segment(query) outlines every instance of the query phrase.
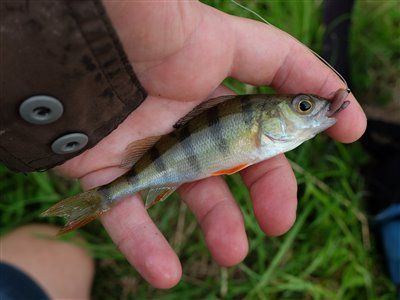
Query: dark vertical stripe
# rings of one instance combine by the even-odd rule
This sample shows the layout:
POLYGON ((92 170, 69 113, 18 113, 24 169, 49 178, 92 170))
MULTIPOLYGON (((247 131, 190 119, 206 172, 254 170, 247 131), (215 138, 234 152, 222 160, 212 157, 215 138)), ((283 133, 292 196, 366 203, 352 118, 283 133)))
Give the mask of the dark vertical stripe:
POLYGON ((150 159, 153 163, 154 167, 155 167, 156 171, 161 172, 166 170, 166 167, 162 157, 158 148, 155 146, 149 151, 150 159))
POLYGON ((197 157, 194 149, 192 141, 192 137, 188 126, 184 126, 180 131, 181 145, 184 154, 188 162, 195 172, 200 172, 201 170, 201 166, 200 162, 197 157))
POLYGON ((211 134, 214 135, 216 141, 218 146, 219 151, 224 155, 228 154, 229 149, 229 145, 224 135, 223 129, 219 113, 219 106, 215 106, 209 110, 207 115, 208 117, 208 123, 211 134))
POLYGON ((106 202, 110 203, 112 199, 111 200, 111 196, 109 188, 108 189, 107 185, 103 185, 105 186, 101 186, 97 188, 97 192, 106 200, 106 202))
POLYGON ((240 103, 241 103, 243 119, 246 125, 251 125, 253 117, 253 112, 254 112, 251 101, 247 97, 243 96, 240 99, 240 103))
POLYGON ((138 174, 136 170, 136 166, 133 166, 130 170, 125 176, 126 176, 126 180, 130 183, 129 184, 135 185, 138 181, 137 174, 138 174))

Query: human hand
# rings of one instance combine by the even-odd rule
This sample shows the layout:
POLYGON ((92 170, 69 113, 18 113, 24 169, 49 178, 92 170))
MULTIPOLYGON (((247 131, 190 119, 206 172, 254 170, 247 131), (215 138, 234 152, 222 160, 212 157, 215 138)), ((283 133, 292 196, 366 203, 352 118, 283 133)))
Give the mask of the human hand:
MULTIPOLYGON (((149 94, 146 100, 115 130, 94 147, 62 165, 59 169, 68 176, 78 177, 85 189, 108 183, 126 171, 119 167, 126 147, 130 142, 149 136, 160 135, 169 132, 177 120, 206 98, 232 92, 220 85, 223 79, 229 76, 253 85, 271 85, 280 93, 295 93, 302 92, 328 96, 344 85, 338 77, 305 47, 285 33, 273 27, 251 20, 230 16, 198 2, 167 2, 163 3, 125 2, 104 2, 106 8, 138 78, 149 94)), ((139 196, 133 196, 121 202, 103 216, 101 220, 114 241, 130 262, 148 282, 158 288, 169 288, 176 284, 181 276, 181 266, 178 258, 149 216, 139 196)), ((183 185, 179 190, 180 195, 199 221, 212 256, 220 265, 229 266, 239 263, 247 255, 248 245, 241 212, 222 177, 214 177, 183 185)), ((284 155, 279 156, 252 166, 241 172, 244 182, 249 188, 256 218, 262 230, 269 235, 280 235, 287 231, 295 220, 297 201, 297 189, 294 174, 284 155)), ((337 124, 327 131, 330 136, 342 142, 351 142, 359 138, 365 130, 366 119, 354 97, 350 94, 351 105, 339 115, 337 124)))

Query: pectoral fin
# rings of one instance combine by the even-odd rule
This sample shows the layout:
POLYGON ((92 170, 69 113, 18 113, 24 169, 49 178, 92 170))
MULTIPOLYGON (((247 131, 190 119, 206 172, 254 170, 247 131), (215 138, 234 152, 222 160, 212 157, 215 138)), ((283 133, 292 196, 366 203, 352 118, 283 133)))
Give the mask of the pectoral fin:
POLYGON ((175 187, 167 187, 155 188, 148 190, 147 194, 145 196, 146 200, 145 201, 145 205, 146 209, 150 208, 151 207, 159 202, 164 200, 169 196, 176 190, 178 186, 173 186, 175 187))
POLYGON ((287 130, 285 122, 282 122, 282 120, 278 118, 273 118, 269 120, 268 119, 268 123, 262 123, 258 130, 257 147, 260 147, 266 139, 274 143, 277 142, 285 142, 290 140, 287 134, 287 130))

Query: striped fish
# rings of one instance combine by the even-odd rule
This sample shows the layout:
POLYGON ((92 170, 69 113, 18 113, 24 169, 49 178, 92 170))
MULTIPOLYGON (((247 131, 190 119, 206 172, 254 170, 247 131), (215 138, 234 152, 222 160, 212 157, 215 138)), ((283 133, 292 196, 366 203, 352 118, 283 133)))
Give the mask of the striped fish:
POLYGON ((295 95, 257 95, 225 96, 212 99, 200 105, 174 125, 175 130, 161 137, 150 137, 133 143, 127 150, 128 154, 122 165, 130 169, 127 173, 110 183, 61 201, 42 214, 46 216, 61 216, 66 218, 67 222, 61 233, 68 232, 89 222, 108 210, 116 203, 139 191, 145 199, 145 204, 147 208, 165 199, 183 183, 197 180, 211 176, 218 176, 237 172, 248 166, 292 149, 336 123, 335 115, 349 104, 345 99, 350 91, 341 89, 337 91, 331 102, 316 95, 303 94, 295 95))

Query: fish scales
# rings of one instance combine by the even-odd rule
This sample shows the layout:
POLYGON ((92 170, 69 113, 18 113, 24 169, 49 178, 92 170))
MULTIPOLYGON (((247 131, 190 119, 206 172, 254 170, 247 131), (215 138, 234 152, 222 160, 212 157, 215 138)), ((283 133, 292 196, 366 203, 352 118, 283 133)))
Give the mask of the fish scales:
POLYGON ((349 101, 344 101, 348 95, 349 90, 341 89, 335 93, 331 105, 328 100, 318 96, 309 94, 287 95, 258 95, 228 96, 212 99, 208 102, 200 105, 186 116, 178 121, 173 132, 160 138, 137 162, 133 163, 144 149, 155 140, 153 136, 137 142, 131 149, 138 152, 129 154, 129 160, 133 165, 127 173, 110 183, 83 193, 63 200, 44 212, 44 216, 64 216, 68 220, 61 234, 86 224, 109 209, 118 201, 137 192, 146 194, 146 208, 166 198, 181 184, 207 177, 234 173, 250 165, 292 149, 336 123, 335 115, 347 107, 349 101))
MULTIPOLYGON (((224 161, 232 155, 232 150, 241 150, 235 145, 246 146, 243 152, 247 151, 249 143, 244 141, 249 130, 256 125, 245 121, 243 117, 244 102, 239 99, 228 103, 219 105, 212 108, 208 111, 196 117, 183 127, 163 137, 133 166, 132 170, 125 175, 131 183, 135 185, 135 189, 141 190, 149 186, 158 186, 175 184, 183 180, 192 180, 200 174, 205 176, 209 176, 211 171, 218 165, 222 166, 224 161), (237 128, 242 128, 241 132, 238 132, 237 128)), ((126 182, 121 180, 121 188, 126 189, 126 182)), ((256 109, 248 110, 247 115, 256 111, 256 109)), ((122 195, 117 193, 119 198, 122 195)))

